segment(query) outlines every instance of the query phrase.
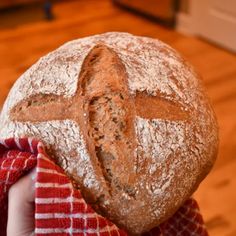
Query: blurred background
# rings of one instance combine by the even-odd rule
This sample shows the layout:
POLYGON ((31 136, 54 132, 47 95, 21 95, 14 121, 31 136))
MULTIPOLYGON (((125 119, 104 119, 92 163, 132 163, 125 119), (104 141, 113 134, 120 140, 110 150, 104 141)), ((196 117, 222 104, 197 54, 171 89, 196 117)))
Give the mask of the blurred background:
POLYGON ((220 138, 219 155, 214 169, 195 194, 195 197, 199 203, 210 235, 217 236, 236 236, 236 230, 236 92, 236 0, 230 0, 109 0, 62 0, 58 1, 32 0, 0 0, 0 107, 1 107, 12 85, 19 76, 42 56, 69 40, 94 34, 110 31, 124 31, 139 35, 157 38, 169 44, 176 49, 189 61, 193 64, 203 77, 204 82, 218 119, 220 130, 220 138))

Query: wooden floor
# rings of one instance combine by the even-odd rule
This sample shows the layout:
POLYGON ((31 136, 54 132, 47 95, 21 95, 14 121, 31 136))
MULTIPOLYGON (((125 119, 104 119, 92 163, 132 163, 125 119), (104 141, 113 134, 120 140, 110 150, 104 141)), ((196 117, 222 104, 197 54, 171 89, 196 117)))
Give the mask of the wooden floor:
POLYGON ((226 51, 197 38, 185 36, 174 31, 162 27, 154 23, 137 16, 133 15, 114 6, 109 1, 85 0, 78 1, 66 1, 55 4, 54 8, 55 20, 50 22, 43 21, 43 15, 36 9, 37 15, 32 9, 27 13, 21 9, 13 13, 9 12, 0 17, 0 107, 5 99, 9 90, 16 79, 22 73, 40 57, 67 41, 77 38, 93 34, 109 31, 126 31, 139 35, 143 35, 161 39, 182 53, 197 69, 202 75, 209 95, 211 99, 218 118, 220 130, 220 137, 219 156, 216 164, 212 172, 199 188, 195 195, 199 203, 211 236, 236 236, 236 56, 226 51))

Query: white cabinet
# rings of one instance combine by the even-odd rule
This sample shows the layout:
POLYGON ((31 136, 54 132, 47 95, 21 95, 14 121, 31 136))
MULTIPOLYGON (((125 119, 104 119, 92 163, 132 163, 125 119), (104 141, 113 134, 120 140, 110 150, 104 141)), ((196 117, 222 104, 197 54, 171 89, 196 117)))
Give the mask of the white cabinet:
POLYGON ((236 52, 236 0, 189 0, 188 8, 189 6, 188 14, 188 18, 180 16, 178 24, 181 25, 185 20, 184 24, 189 28, 189 32, 198 35, 229 49, 234 52, 236 52), (187 18, 187 24, 185 23, 187 18))

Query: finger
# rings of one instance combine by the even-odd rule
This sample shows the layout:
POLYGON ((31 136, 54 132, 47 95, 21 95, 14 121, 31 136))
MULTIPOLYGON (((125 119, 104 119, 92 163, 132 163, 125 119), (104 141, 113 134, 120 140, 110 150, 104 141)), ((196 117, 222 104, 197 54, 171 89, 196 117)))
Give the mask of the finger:
POLYGON ((34 201, 35 197, 35 180, 34 182, 35 171, 32 171, 31 173, 23 177, 12 186, 9 191, 8 198, 8 215, 7 232, 7 236, 27 236, 31 235, 34 231, 34 214, 35 208, 34 210, 35 205, 34 201))

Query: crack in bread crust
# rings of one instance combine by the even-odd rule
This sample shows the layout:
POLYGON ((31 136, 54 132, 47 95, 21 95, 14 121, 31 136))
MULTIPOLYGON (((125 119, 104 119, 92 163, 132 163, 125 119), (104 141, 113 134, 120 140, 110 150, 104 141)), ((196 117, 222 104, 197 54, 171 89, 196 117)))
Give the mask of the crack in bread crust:
POLYGON ((132 186, 134 183, 130 181, 129 176, 133 176, 135 180, 133 164, 135 144, 134 122, 135 112, 133 99, 128 95, 128 83, 125 72, 125 69, 115 52, 103 45, 97 45, 88 55, 84 61, 79 92, 84 98, 86 105, 83 109, 88 115, 86 124, 89 138, 93 144, 96 156, 98 160, 108 187, 110 195, 114 197, 119 191, 123 191, 133 197, 135 192, 132 186), (127 161, 127 156, 130 159, 127 161))

